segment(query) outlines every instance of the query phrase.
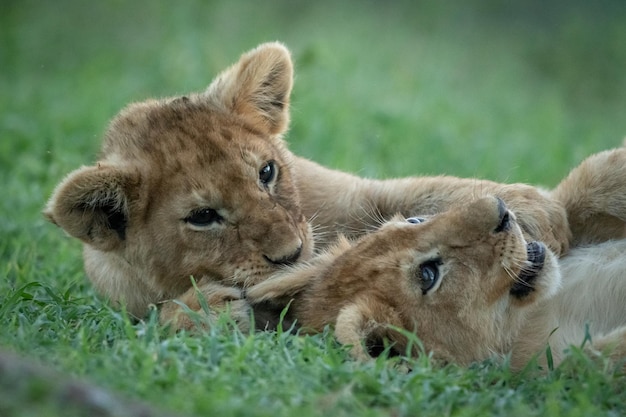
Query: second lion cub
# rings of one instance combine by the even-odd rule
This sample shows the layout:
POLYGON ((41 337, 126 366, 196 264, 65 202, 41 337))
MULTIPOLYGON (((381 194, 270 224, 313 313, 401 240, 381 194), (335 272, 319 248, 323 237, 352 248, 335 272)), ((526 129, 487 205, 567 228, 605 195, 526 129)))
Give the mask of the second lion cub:
POLYGON ((387 340, 398 353, 418 354, 417 348, 407 352, 409 344, 401 329, 416 333, 426 350, 439 360, 464 364, 510 353, 513 367, 520 368, 550 343, 556 364, 561 361, 564 351, 570 344, 581 344, 585 339, 585 323, 593 340, 586 348, 606 352, 618 360, 626 357, 626 240, 601 241, 606 232, 626 224, 626 148, 595 154, 577 167, 552 193, 564 206, 575 227, 574 242, 595 242, 575 247, 560 261, 545 243, 526 240, 513 213, 500 198, 487 196, 428 218, 397 218, 385 224, 377 231, 354 242, 344 239, 308 264, 291 269, 250 289, 246 295, 260 314, 290 305, 288 315, 305 331, 319 331, 329 324, 334 326, 337 339, 344 344, 352 345, 352 353, 359 358, 367 358, 381 352, 387 340))

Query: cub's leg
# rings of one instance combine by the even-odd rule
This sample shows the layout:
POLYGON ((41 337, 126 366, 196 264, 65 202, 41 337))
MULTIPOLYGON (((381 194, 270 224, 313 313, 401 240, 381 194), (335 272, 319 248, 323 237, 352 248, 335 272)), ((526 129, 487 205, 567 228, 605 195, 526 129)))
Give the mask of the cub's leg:
POLYGON ((620 365, 622 369, 626 371, 626 325, 621 327, 620 327, 608 334, 594 339, 589 349, 593 352, 599 352, 608 357, 615 363, 620 365))
POLYGON ((567 176, 552 192, 552 196, 563 204, 566 210, 572 234, 572 246, 597 243, 613 239, 618 239, 626 237, 626 148, 619 148, 596 154, 586 159, 567 176))
POLYGON ((174 330, 192 330, 201 327, 209 327, 211 323, 216 321, 221 313, 227 312, 243 332, 247 332, 250 328, 250 309, 248 303, 242 296, 241 290, 233 287, 229 287, 213 282, 201 280, 197 285, 197 289, 192 287, 176 299, 162 303, 159 317, 161 323, 171 326, 174 330))
POLYGON ((467 203, 486 195, 494 195, 503 199, 507 206, 515 212, 519 224, 529 240, 540 240, 547 244, 553 252, 559 255, 566 253, 569 246, 570 234, 565 211, 560 203, 535 187, 522 184, 501 184, 485 180, 456 178, 447 176, 402 178, 398 179, 376 180, 360 178, 350 174, 334 171, 302 158, 298 158, 294 166, 294 176, 297 182, 303 211, 317 233, 316 246, 321 249, 333 242, 338 234, 356 238, 377 228, 384 221, 399 213, 406 217, 437 214, 457 205, 467 203))

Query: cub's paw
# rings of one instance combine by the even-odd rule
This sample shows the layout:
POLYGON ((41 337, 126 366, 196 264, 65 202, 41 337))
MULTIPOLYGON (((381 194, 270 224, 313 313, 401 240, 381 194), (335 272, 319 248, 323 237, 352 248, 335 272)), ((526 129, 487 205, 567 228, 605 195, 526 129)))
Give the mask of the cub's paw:
POLYGON ((597 359, 604 358, 608 358, 611 363, 620 367, 622 372, 626 372, 626 325, 615 329, 611 332, 605 335, 594 338, 593 343, 585 347, 585 350, 597 359))
POLYGON ((204 282, 200 281, 196 287, 192 287, 176 299, 167 301, 161 304, 160 309, 159 319, 162 324, 170 326, 173 331, 207 329, 218 320, 220 314, 227 313, 244 333, 250 330, 250 307, 239 289, 212 282, 204 282))

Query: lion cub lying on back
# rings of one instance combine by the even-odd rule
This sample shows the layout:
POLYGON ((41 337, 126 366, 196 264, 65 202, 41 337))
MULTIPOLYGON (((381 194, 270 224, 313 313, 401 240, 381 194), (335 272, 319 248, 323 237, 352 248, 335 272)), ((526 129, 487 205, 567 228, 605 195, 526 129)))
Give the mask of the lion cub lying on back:
POLYGON ((439 360, 464 364, 511 352, 513 366, 519 368, 550 342, 556 364, 562 359, 563 350, 570 344, 581 344, 585 337, 585 323, 589 323, 593 342, 587 348, 609 352, 616 358, 626 358, 626 240, 600 242, 604 228, 624 227, 626 219, 626 148, 594 155, 578 167, 553 192, 553 196, 563 203, 573 224, 584 221, 587 211, 594 233, 575 236, 575 240, 594 244, 574 248, 561 261, 543 242, 525 240, 515 216, 500 198, 487 196, 427 219, 399 217, 385 224, 377 231, 354 242, 344 239, 308 264, 291 269, 250 289, 246 295, 261 315, 274 308, 279 309, 291 302, 288 313, 304 331, 319 331, 327 324, 334 324, 336 338, 342 343, 352 345, 352 352, 358 359, 381 353, 386 338, 400 354, 407 352, 408 340, 393 327, 417 333, 426 351, 439 360))

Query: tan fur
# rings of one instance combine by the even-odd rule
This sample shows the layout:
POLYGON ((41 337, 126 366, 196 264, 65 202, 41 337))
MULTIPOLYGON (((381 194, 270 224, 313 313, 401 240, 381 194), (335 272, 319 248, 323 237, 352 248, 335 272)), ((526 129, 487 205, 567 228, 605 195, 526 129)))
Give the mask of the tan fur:
POLYGON ((560 183, 553 193, 555 199, 562 202, 568 211, 568 218, 574 238, 571 244, 576 245, 597 243, 612 239, 626 238, 626 230, 624 226, 626 221, 626 193, 619 193, 626 176, 626 153, 612 150, 599 153, 588 158, 564 180, 560 183))
MULTIPOLYGON (((409 178, 384 181, 365 179, 323 167, 289 152, 282 138, 289 123, 289 102, 293 79, 293 66, 288 49, 278 43, 267 43, 243 55, 238 62, 219 75, 204 92, 181 97, 146 101, 129 105, 112 120, 104 138, 99 161, 70 173, 56 188, 44 211, 47 218, 84 243, 85 270, 97 290, 116 304, 124 304, 133 315, 142 316, 151 304, 177 298, 191 302, 197 291, 191 287, 191 275, 197 280, 203 296, 212 300, 223 291, 208 282, 241 289, 263 280, 286 264, 309 259, 313 253, 312 229, 320 231, 315 243, 321 248, 334 241, 340 232, 354 238, 375 228, 380 220, 399 212, 405 214, 433 214, 485 194, 499 195, 516 213, 526 237, 543 240, 557 253, 565 253, 569 244, 569 230, 563 208, 555 200, 524 184, 504 185, 481 180, 446 177, 409 178), (188 220, 202 209, 213 209, 220 220, 198 226, 188 220), (260 172, 273 162, 276 175, 265 185, 260 172)), ((163 321, 175 320, 176 308, 163 308, 163 321)))
MULTIPOLYGON (((406 353, 410 340, 395 327, 415 333, 435 359, 464 364, 511 352, 513 367, 520 368, 550 343, 556 365, 561 361, 565 349, 571 344, 581 344, 585 337, 585 323, 589 323, 592 342, 587 349, 607 353, 617 360, 626 358, 626 262, 623 256, 626 250, 626 240, 599 241, 609 232, 618 238, 625 224, 611 232, 612 220, 604 225, 604 207, 610 207, 611 215, 621 219, 626 213, 626 204, 615 203, 626 194, 626 149, 622 148, 589 157, 555 190, 570 215, 584 217, 588 206, 596 225, 576 229, 575 242, 597 242, 593 245, 575 247, 560 260, 545 244, 545 261, 538 263, 539 243, 528 243, 511 211, 507 220, 501 201, 492 197, 484 197, 432 217, 420 224, 412 224, 399 217, 383 225, 379 230, 353 242, 344 239, 311 263, 281 273, 247 290, 247 297, 255 309, 271 305, 277 310, 289 303, 289 314, 304 331, 316 332, 331 324, 339 341, 352 346, 354 356, 363 360, 382 348, 382 339, 389 339, 398 353, 406 353), (440 278, 431 290, 423 292, 421 273, 435 261, 440 278), (584 188, 593 183, 593 190, 584 188)), ((419 354, 418 347, 414 345, 409 354, 419 354)))
POLYGON ((626 261, 624 257, 626 250, 626 240, 613 240, 589 246, 583 246, 575 248, 559 262, 564 284, 555 297, 534 306, 527 319, 527 324, 521 328, 511 347, 512 352, 511 357, 512 364, 516 369, 521 367, 535 354, 541 364, 546 365, 546 357, 543 353, 548 344, 553 352, 555 365, 561 361, 564 350, 571 345, 581 346, 585 338, 585 324, 589 326, 591 343, 586 345, 586 349, 607 354, 615 359, 626 360, 626 261))

